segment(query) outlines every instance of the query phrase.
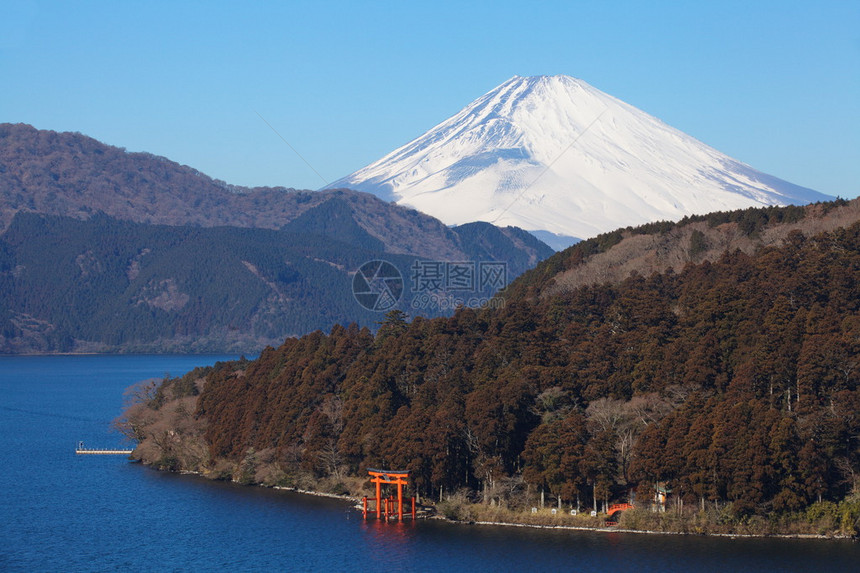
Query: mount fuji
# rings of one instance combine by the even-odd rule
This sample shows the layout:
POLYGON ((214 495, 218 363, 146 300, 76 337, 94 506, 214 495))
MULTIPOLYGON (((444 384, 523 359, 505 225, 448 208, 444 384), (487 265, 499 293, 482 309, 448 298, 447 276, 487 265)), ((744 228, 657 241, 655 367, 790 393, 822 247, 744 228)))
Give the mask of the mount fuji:
POLYGON ((660 220, 676 220, 688 215, 771 205, 802 204, 834 198, 760 172, 714 149, 638 109, 568 75, 511 78, 437 126, 383 158, 328 186, 366 191, 433 216, 452 226, 478 220, 526 229, 556 248, 617 228, 660 220))

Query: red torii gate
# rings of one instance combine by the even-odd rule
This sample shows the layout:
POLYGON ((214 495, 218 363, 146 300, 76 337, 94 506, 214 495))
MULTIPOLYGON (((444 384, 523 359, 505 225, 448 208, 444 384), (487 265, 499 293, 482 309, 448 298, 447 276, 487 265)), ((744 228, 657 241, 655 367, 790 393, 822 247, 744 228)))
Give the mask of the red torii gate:
MULTIPOLYGON (((372 469, 368 468, 368 473, 372 477, 371 482, 375 484, 376 502, 376 513, 377 519, 381 519, 382 515, 382 507, 381 484, 397 484, 397 492, 398 520, 403 521, 403 486, 408 484, 409 470, 398 471, 390 470, 372 469)), ((412 518, 415 519, 415 500, 413 496, 412 501, 412 518)), ((367 514, 367 499, 365 496, 364 501, 364 513, 365 519, 367 514)), ((387 500, 386 501, 386 519, 387 517, 387 500)))

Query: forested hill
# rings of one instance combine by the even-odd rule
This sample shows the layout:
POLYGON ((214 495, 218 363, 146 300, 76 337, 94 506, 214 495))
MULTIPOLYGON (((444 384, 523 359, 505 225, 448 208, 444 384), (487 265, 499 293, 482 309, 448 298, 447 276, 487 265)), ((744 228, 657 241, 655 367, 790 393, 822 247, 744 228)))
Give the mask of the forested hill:
POLYGON ((751 255, 766 247, 782 245, 792 231, 799 231, 808 236, 850 225, 860 219, 860 199, 840 200, 801 206, 758 208, 688 217, 676 222, 657 222, 637 227, 627 227, 586 240, 552 256, 541 266, 530 271, 513 285, 508 295, 517 298, 529 294, 542 296, 587 285, 620 282, 634 273, 644 276, 657 272, 680 272, 688 263, 714 262, 727 252, 739 251, 751 255))
MULTIPOLYGON (((375 338, 367 329, 335 327, 330 334, 315 333, 264 351, 257 360, 212 370, 204 383, 195 377, 165 381, 156 395, 127 411, 127 426, 141 442, 136 455, 165 467, 183 467, 249 481, 294 483, 301 476, 359 475, 366 466, 411 469, 413 481, 424 495, 468 487, 485 500, 516 506, 529 484, 565 501, 625 499, 630 485, 646 492, 659 483, 679 499, 722 509, 735 520, 755 514, 781 515, 844 500, 860 483, 860 223, 856 223, 813 235, 790 231, 781 245, 765 247, 750 255, 735 249, 712 261, 686 264, 679 272, 635 274, 617 282, 536 292, 516 284, 500 309, 461 309, 451 318, 404 320, 392 313, 375 338), (171 440, 153 439, 167 426, 176 430, 171 440)), ((540 264, 532 275, 544 274, 552 261, 540 264)))

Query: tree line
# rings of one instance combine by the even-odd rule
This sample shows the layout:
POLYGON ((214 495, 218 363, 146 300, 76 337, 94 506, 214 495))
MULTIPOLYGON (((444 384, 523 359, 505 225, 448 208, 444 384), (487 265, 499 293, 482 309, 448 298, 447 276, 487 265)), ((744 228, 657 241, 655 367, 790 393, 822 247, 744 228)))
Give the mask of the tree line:
POLYGON ((376 334, 354 325, 292 339, 240 367, 211 371, 196 403, 211 466, 221 459, 240 465, 261 452, 287 474, 303 471, 318 476, 360 475, 368 466, 411 470, 414 484, 423 495, 466 488, 485 500, 510 501, 517 490, 537 488, 567 503, 601 504, 626 497, 632 486, 647 493, 660 486, 685 503, 725 505, 737 516, 797 511, 816 502, 836 502, 859 490, 860 452, 860 224, 811 237, 793 231, 783 246, 765 248, 755 255, 727 253, 715 263, 689 264, 681 272, 631 276, 620 284, 583 287, 548 296, 519 283, 502 307, 480 311, 462 307, 450 318, 409 319, 401 311, 387 314, 376 334))

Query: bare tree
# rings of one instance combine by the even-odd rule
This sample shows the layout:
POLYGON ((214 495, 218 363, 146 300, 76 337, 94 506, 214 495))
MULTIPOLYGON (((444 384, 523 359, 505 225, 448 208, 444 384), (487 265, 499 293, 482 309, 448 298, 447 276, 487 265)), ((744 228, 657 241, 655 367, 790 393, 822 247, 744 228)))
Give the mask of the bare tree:
POLYGON ((586 415, 591 425, 600 431, 609 432, 615 436, 614 444, 623 480, 628 482, 628 470, 639 434, 650 424, 658 422, 675 408, 671 402, 662 398, 656 392, 635 396, 629 401, 601 398, 590 403, 586 411, 586 415))

